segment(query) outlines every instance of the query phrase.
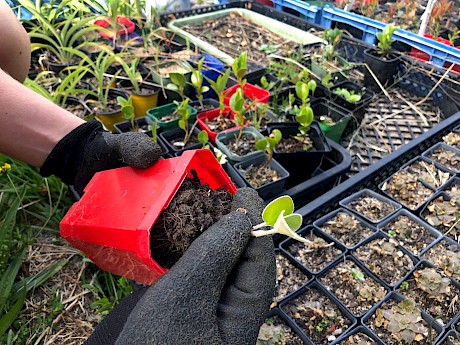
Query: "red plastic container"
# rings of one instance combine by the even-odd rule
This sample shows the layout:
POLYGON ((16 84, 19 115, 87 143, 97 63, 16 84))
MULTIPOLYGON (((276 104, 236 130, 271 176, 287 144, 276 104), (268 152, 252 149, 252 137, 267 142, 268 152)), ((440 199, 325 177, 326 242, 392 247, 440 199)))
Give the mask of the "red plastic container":
MULTIPOLYGON (((412 47, 410 52, 410 56, 417 59, 424 61, 429 61, 430 59, 430 55, 416 48, 412 47)), ((453 45, 449 40, 439 37, 435 40, 448 46, 453 46, 453 45)), ((455 65, 452 70, 458 72, 460 72, 460 66, 456 65, 455 65)), ((432 35, 428 34, 424 34, 424 37, 431 39, 434 39, 432 35)), ((444 68, 449 68, 452 63, 448 62, 446 62, 444 66, 444 68)))
POLYGON ((126 167, 100 172, 95 175, 87 186, 81 199, 72 206, 60 223, 61 236, 84 253, 103 270, 146 284, 151 284, 167 271, 152 258, 150 247, 150 232, 161 211, 167 207, 185 178, 193 177, 192 170, 196 173, 202 183, 206 183, 213 189, 224 187, 233 194, 237 190, 222 167, 217 161, 209 149, 186 151, 179 157, 158 161, 149 169, 137 169, 126 167))
MULTIPOLYGON (((122 16, 117 16, 116 23, 123 26, 123 28, 117 31, 118 36, 122 35, 126 35, 135 31, 135 24, 131 20, 126 17, 122 16)), ((106 18, 102 19, 98 19, 93 23, 101 27, 106 28, 110 26, 110 20, 109 18, 106 18)), ((100 31, 99 33, 101 37, 106 39, 113 38, 113 34, 108 34, 110 33, 100 31)))
MULTIPOLYGON (((215 109, 214 109, 203 112, 197 115, 197 120, 199 128, 200 128, 208 133, 209 140, 210 140, 213 145, 215 145, 215 141, 216 137, 219 132, 212 131, 208 126, 206 122, 206 120, 210 120, 215 118, 219 116, 220 112, 219 108, 215 109)), ((225 106, 224 113, 229 113, 227 112, 231 111, 229 107, 225 106)), ((233 112, 230 116, 230 117, 233 121, 234 118, 234 113, 233 112)), ((235 127, 230 128, 234 130, 235 127)))
MULTIPOLYGON (((270 96, 270 92, 264 89, 254 85, 246 83, 243 88, 245 96, 253 100, 257 100, 261 103, 268 103, 270 96)), ((224 100, 224 104, 228 106, 230 101, 230 99, 239 87, 239 85, 237 84, 225 90, 224 92, 226 96, 224 100)))

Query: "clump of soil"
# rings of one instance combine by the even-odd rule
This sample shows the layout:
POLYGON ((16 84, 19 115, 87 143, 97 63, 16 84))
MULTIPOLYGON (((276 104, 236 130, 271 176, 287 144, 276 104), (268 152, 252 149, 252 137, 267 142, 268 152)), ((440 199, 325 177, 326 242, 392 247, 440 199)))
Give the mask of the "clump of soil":
POLYGON ((261 326, 256 344, 257 345, 302 345, 303 341, 294 332, 279 316, 276 316, 266 319, 265 323, 261 326))
POLYGON ((230 212, 232 196, 229 192, 223 189, 218 189, 214 191, 207 185, 202 185, 197 178, 192 179, 186 178, 166 209, 162 211, 151 231, 151 255, 163 268, 170 268, 180 258, 194 240, 203 232, 217 221, 224 215, 230 212))
POLYGON ((450 244, 447 240, 443 239, 428 250, 422 257, 432 263, 436 266, 442 269, 443 272, 452 277, 458 281, 460 280, 460 246, 457 244, 450 244))
POLYGON ((361 247, 358 248, 355 253, 356 257, 360 260, 372 271, 383 280, 390 285, 397 283, 401 279, 415 266, 408 255, 401 251, 397 243, 394 239, 378 238, 361 247))
POLYGON ((319 280, 329 291, 333 292, 338 299, 356 316, 358 316, 369 310, 375 304, 384 298, 386 294, 386 289, 370 277, 351 260, 346 260, 329 270, 319 280))
POLYGON ((218 116, 214 118, 210 119, 205 119, 205 122, 209 129, 214 132, 219 132, 232 128, 236 127, 236 125, 234 121, 230 118, 230 112, 227 114, 222 114, 222 116, 218 116))
POLYGON ((373 196, 364 194, 359 197, 349 202, 346 206, 364 217, 374 222, 378 222, 380 221, 392 213, 396 211, 396 207, 392 204, 388 202, 383 201, 373 196))
POLYGON ((279 253, 276 253, 277 282, 275 290, 275 301, 272 307, 276 306, 279 301, 288 295, 296 290, 308 281, 307 275, 303 273, 289 261, 286 257, 279 253))
POLYGON ((453 150, 442 146, 434 150, 429 153, 428 157, 446 167, 451 169, 456 172, 460 172, 460 155, 453 150))
POLYGON ((301 328, 315 345, 328 344, 333 341, 350 327, 351 321, 344 316, 336 305, 325 295, 315 288, 306 289, 305 293, 290 301, 287 305, 282 308, 301 328))
POLYGON ((280 179, 280 174, 275 170, 270 167, 270 165, 262 164, 264 165, 256 165, 251 164, 247 168, 243 169, 241 166, 238 171, 243 175, 253 188, 258 188, 269 183, 274 182, 280 179))
POLYGON ((385 225, 385 226, 382 230, 399 242, 404 247, 410 251, 415 255, 419 254, 437 238, 429 232, 422 224, 404 215, 400 215, 385 225))
POLYGON ((307 244, 295 241, 288 247, 288 251, 302 264, 310 270, 311 272, 316 273, 325 268, 330 263, 343 253, 339 248, 335 247, 333 242, 329 243, 322 238, 317 236, 312 230, 309 234, 301 236, 313 242, 311 244, 307 244))
POLYGON ((357 219, 355 217, 344 212, 338 212, 335 216, 323 223, 320 227, 323 231, 332 236, 339 241, 349 248, 353 247, 359 243, 373 234, 376 230, 370 228, 362 223, 357 219))

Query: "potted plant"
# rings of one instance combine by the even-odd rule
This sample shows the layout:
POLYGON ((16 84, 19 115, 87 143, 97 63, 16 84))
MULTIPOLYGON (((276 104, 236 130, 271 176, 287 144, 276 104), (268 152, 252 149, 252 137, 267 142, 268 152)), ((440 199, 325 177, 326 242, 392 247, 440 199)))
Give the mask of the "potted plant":
POLYGON ((367 106, 371 101, 375 95, 372 91, 353 82, 349 81, 344 81, 334 85, 330 89, 330 97, 333 102, 339 105, 348 110, 352 111, 358 123, 361 123, 365 115, 367 106))
POLYGON ((366 67, 365 74, 364 85, 369 88, 376 91, 380 91, 380 87, 378 83, 382 86, 391 84, 393 80, 393 76, 397 71, 399 64, 399 57, 391 52, 391 46, 394 41, 391 37, 398 27, 388 23, 382 31, 377 33, 376 36, 379 41, 377 45, 379 49, 370 48, 364 51, 364 62, 372 72, 372 75, 366 67))
POLYGON ((261 197, 266 200, 281 194, 289 174, 280 164, 273 159, 273 151, 275 147, 280 141, 282 136, 280 130, 275 130, 268 136, 266 136, 255 143, 256 148, 264 153, 266 155, 245 160, 234 165, 234 167, 251 187, 255 188, 261 197))
POLYGON ((317 98, 311 102, 311 107, 315 116, 315 118, 326 137, 338 143, 348 126, 349 122, 352 118, 352 113, 348 110, 341 107, 325 98, 317 98))

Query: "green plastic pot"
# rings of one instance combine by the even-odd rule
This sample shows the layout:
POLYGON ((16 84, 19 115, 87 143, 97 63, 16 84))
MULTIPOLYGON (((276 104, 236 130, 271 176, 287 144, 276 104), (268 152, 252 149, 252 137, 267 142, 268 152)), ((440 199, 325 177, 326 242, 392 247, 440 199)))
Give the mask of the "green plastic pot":
POLYGON ((325 136, 335 142, 339 142, 352 117, 351 111, 348 111, 324 98, 319 98, 311 101, 311 107, 321 129, 325 136), (320 116, 328 116, 336 123, 331 126, 324 125, 320 120, 320 116))
MULTIPOLYGON (((162 106, 158 106, 147 111, 147 116, 152 120, 157 122, 162 131, 170 130, 173 129, 178 128, 178 124, 179 118, 174 119, 169 121, 164 121, 161 119, 172 113, 177 109, 177 105, 174 103, 170 103, 162 106)), ((197 110, 189 105, 186 106, 191 110, 191 115, 189 119, 189 123, 192 123, 196 121, 197 110)))

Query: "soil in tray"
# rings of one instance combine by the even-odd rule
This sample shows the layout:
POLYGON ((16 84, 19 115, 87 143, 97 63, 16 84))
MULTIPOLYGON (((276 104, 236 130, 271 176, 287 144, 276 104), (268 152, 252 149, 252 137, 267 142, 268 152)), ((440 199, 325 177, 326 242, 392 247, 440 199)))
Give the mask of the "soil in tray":
POLYGON ((395 206, 387 202, 381 200, 369 195, 364 194, 348 203, 347 206, 352 209, 359 214, 369 219, 374 222, 378 222, 396 210, 395 206))
POLYGON ((205 122, 209 129, 214 132, 219 132, 232 128, 236 127, 236 125, 234 121, 229 117, 230 115, 230 111, 227 115, 223 114, 223 116, 219 116, 211 119, 205 119, 205 122))
POLYGON ((199 105, 194 106, 194 107, 197 111, 199 113, 210 110, 216 109, 216 106, 212 104, 208 104, 204 103, 203 106, 199 105))
POLYGON ((344 316, 336 305, 326 296, 317 289, 313 288, 306 290, 303 294, 292 300, 282 308, 307 335, 313 343, 318 345, 325 344, 329 344, 346 331, 352 322, 344 316))
POLYGON ((406 299, 402 302, 398 302, 393 299, 390 299, 382 304, 369 319, 366 324, 377 336, 383 340, 385 344, 390 345, 421 344, 432 344, 437 335, 436 329, 431 328, 431 342, 430 339, 430 326, 422 317, 421 311, 417 308, 414 301, 410 299, 406 299))
POLYGON ((308 277, 303 273, 296 267, 285 257, 281 254, 277 252, 276 256, 277 282, 275 290, 275 301, 272 307, 276 306, 277 302, 278 302, 285 297, 299 288, 303 285, 308 281, 308 277))
POLYGON ((427 157, 439 163, 444 166, 454 170, 456 172, 460 171, 460 155, 455 152, 444 147, 440 147, 430 152, 431 153, 427 157))
POLYGON ((380 278, 390 285, 397 283, 400 280, 414 267, 413 263, 409 256, 401 251, 398 247, 398 243, 394 239, 378 238, 360 247, 355 251, 355 256, 360 260, 372 271, 380 278))
POLYGON ((314 243, 310 245, 295 241, 288 247, 288 251, 299 261, 313 273, 319 272, 321 270, 343 253, 339 248, 333 246, 333 242, 329 243, 322 238, 317 236, 312 231, 308 235, 302 236, 314 243))
POLYGON ((412 174, 405 170, 403 170, 396 173, 387 181, 382 185, 381 189, 389 195, 395 200, 412 210, 415 210, 427 201, 435 192, 424 186, 417 178, 417 174, 412 174))
POLYGON ((375 230, 368 227, 355 218, 355 217, 343 212, 338 212, 335 216, 323 223, 320 228, 325 232, 333 237, 342 243, 349 248, 353 247, 365 239, 371 236, 375 231, 375 230))
POLYGON ((436 266, 442 269, 444 273, 458 281, 460 281, 460 246, 457 244, 452 244, 446 241, 447 240, 442 240, 429 249, 426 253, 423 254, 422 258, 427 260, 436 266))
POLYGON ((427 206, 423 213, 423 216, 428 223, 446 235, 455 239, 458 239, 460 234, 460 208, 455 199, 453 198, 449 200, 444 200, 443 196, 439 196, 439 197, 431 201, 427 206))
POLYGON ((237 137, 226 140, 222 140, 222 143, 226 145, 230 151, 236 155, 240 156, 244 156, 256 150, 255 145, 256 140, 252 134, 248 133, 243 133, 239 141, 238 142, 237 137))
POLYGON ((458 299, 460 296, 460 290, 456 287, 445 273, 438 271, 434 268, 430 268, 422 265, 407 279, 399 287, 398 292, 407 298, 411 298, 416 302, 417 306, 426 312, 432 317, 442 320, 444 326, 451 321, 459 310, 460 305, 458 299))
POLYGON ((435 189, 439 188, 448 181, 452 174, 446 171, 444 171, 436 167, 434 163, 429 163, 423 160, 418 160, 404 169, 417 177, 419 181, 421 181, 435 189))
POLYGON ((366 274, 350 259, 340 263, 336 266, 328 270, 326 274, 318 280, 341 301, 354 315, 358 316, 371 309, 371 307, 384 298, 386 294, 386 289, 366 274))
POLYGON ((443 345, 460 345, 460 335, 454 336, 456 335, 449 335, 445 341, 440 344, 443 345))
POLYGON ((443 137, 443 140, 446 144, 460 149, 460 133, 459 133, 452 132, 447 135, 443 137))
POLYGON ((197 24, 181 26, 182 29, 203 40, 211 44, 218 49, 233 57, 237 57, 242 51, 248 51, 248 61, 254 62, 263 65, 268 65, 270 61, 267 55, 275 53, 286 56, 293 52, 299 47, 299 43, 293 42, 289 39, 277 35, 271 31, 256 24, 233 11, 229 16, 224 17, 202 22, 197 24))
POLYGON ((358 332, 358 333, 351 335, 339 343, 339 344, 344 345, 375 345, 376 343, 373 339, 364 333, 358 332))
POLYGON ((415 255, 419 254, 437 238, 429 232, 426 228, 419 223, 404 215, 400 215, 385 225, 385 226, 382 230, 397 241, 405 248, 415 255))
POLYGON ((64 107, 65 109, 74 115, 82 119, 85 112, 86 109, 83 104, 66 104, 64 107))
POLYGON ((101 104, 99 101, 93 100, 88 100, 87 99, 86 104, 91 110, 91 112, 96 114, 99 113, 113 112, 122 109, 115 98, 109 98, 107 101, 107 108, 103 109, 101 104))
POLYGON ((186 178, 166 209, 162 211, 151 231, 151 253, 153 258, 164 268, 170 268, 177 261, 196 238, 224 215, 229 213, 232 199, 232 195, 224 189, 218 189, 214 192, 206 185, 201 185, 197 178, 192 179, 186 178))
POLYGON ((257 345, 300 345, 304 344, 303 342, 294 332, 280 317, 275 315, 276 316, 266 319, 263 325, 261 326, 256 344, 257 345))
POLYGON ((174 146, 177 150, 180 150, 191 146, 195 144, 199 143, 197 136, 195 133, 192 133, 191 135, 185 144, 184 146, 184 140, 183 136, 169 140, 169 143, 174 146))
POLYGON ((265 166, 265 164, 260 166, 251 164, 244 170, 241 166, 238 171, 243 175, 253 188, 258 188, 262 186, 276 181, 280 179, 279 173, 268 165, 265 166))
POLYGON ((454 182, 454 183, 447 188, 446 188, 445 192, 451 196, 451 197, 457 201, 460 201, 460 183, 458 182, 454 182))
POLYGON ((295 138, 284 138, 278 143, 276 147, 276 151, 279 153, 286 153, 303 151, 307 151, 313 148, 313 143, 307 135, 306 137, 302 137, 302 141, 295 138))

